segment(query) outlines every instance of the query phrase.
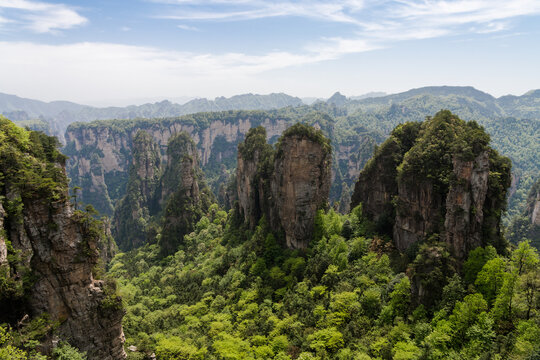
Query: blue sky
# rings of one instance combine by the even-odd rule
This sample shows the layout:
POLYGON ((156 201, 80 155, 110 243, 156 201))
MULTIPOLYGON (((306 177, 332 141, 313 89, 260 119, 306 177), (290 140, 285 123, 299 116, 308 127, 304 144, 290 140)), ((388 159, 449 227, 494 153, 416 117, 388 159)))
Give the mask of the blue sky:
POLYGON ((94 104, 122 105, 166 98, 231 96, 237 94, 282 92, 302 97, 328 97, 336 90, 350 96, 373 91, 396 92, 427 85, 470 85, 494 95, 521 94, 540 85, 540 0, 379 0, 304 1, 300 0, 147 0, 117 1, 111 0, 69 1, 0 0, 0 92, 45 100, 61 99, 94 104))

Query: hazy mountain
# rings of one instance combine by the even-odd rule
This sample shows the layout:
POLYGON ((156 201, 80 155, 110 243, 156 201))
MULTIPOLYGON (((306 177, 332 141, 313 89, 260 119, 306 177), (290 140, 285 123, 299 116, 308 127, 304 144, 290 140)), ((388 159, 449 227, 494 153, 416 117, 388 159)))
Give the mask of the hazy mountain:
POLYGON ((387 93, 383 92, 368 92, 368 93, 357 96, 351 96, 350 99, 353 100, 360 100, 370 98, 382 97, 388 95, 387 93))
POLYGON ((123 107, 95 107, 64 101, 45 102, 37 100, 27 99, 12 95, 0 93, 0 113, 8 116, 16 112, 23 112, 27 113, 27 118, 21 118, 22 113, 18 113, 18 120, 27 120, 42 118, 50 123, 50 128, 55 132, 52 132, 63 140, 63 135, 68 125, 73 122, 84 122, 96 120, 113 119, 156 118, 179 116, 192 113, 233 110, 265 110, 281 108, 289 106, 298 106, 303 104, 301 99, 281 93, 275 93, 267 95, 247 94, 234 96, 229 98, 219 97, 214 100, 202 99, 194 99, 182 105, 165 100, 159 102, 123 107))

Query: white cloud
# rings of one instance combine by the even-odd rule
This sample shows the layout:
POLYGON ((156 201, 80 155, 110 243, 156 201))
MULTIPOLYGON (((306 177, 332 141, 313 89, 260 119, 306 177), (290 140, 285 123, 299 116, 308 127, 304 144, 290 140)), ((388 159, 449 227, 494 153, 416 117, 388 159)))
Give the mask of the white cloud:
MULTIPOLYGON (((256 86, 262 86, 259 79, 275 74, 275 70, 298 67, 338 59, 347 54, 365 52, 390 46, 397 41, 434 38, 456 34, 500 33, 511 28, 515 17, 540 13, 540 1, 518 0, 512 2, 497 0, 446 1, 440 0, 384 0, 376 4, 362 1, 347 0, 339 1, 283 1, 276 3, 257 0, 169 0, 168 6, 179 7, 180 11, 169 14, 168 18, 190 20, 189 24, 177 24, 179 29, 197 31, 196 21, 229 21, 280 16, 296 16, 348 24, 342 36, 315 38, 294 52, 277 50, 257 55, 235 52, 220 54, 210 52, 196 53, 108 43, 78 43, 58 45, 48 45, 25 42, 0 42, 0 91, 42 98, 45 93, 50 99, 94 100, 98 98, 145 97, 151 94, 192 95, 224 95, 244 91, 256 91, 256 86), (198 4, 215 6, 224 11, 206 12, 198 4)), ((0 0, 0 10, 17 10, 21 14, 16 18, 3 17, 7 21, 16 21, 37 32, 50 32, 82 24, 87 20, 65 5, 23 0, 0 0)), ((268 83, 279 85, 273 77, 268 83)))
POLYGON ((196 27, 183 24, 179 24, 181 25, 177 25, 177 27, 183 30, 190 31, 200 31, 200 29, 196 27))
POLYGON ((166 3, 174 3, 180 5, 188 5, 193 6, 210 4, 218 7, 218 11, 197 11, 181 8, 179 11, 162 15, 161 18, 184 20, 227 20, 231 21, 259 19, 262 18, 292 16, 311 18, 315 18, 321 20, 348 23, 357 23, 356 19, 348 13, 354 14, 363 8, 363 1, 354 0, 334 1, 311 1, 307 0, 295 1, 278 1, 250 0, 230 1, 212 0, 200 1, 180 0, 178 1, 166 1, 166 3))
POLYGON ((310 1, 305 0, 295 1, 290 0, 284 1, 244 0, 231 1, 219 0, 153 0, 161 3, 174 4, 179 8, 162 15, 161 18, 197 21, 236 21, 275 17, 301 17, 354 25, 357 29, 355 39, 386 41, 432 38, 452 34, 475 33, 488 33, 509 29, 508 21, 520 16, 540 14, 540 1, 536 0, 394 0, 373 1, 351 0, 332 1, 328 0, 310 1), (212 6, 213 11, 205 10, 212 6))
POLYGON ((185 94, 188 88, 190 94, 205 93, 217 83, 228 84, 234 83, 263 72, 298 65, 303 65, 329 59, 337 56, 338 49, 333 52, 296 54, 285 52, 272 52, 260 56, 232 53, 217 55, 206 53, 200 54, 185 52, 159 50, 155 48, 106 43, 79 43, 64 45, 47 45, 25 42, 0 42, 0 65, 1 91, 31 94, 32 89, 53 99, 65 98, 74 99, 95 99, 96 95, 108 97, 112 95, 117 96, 142 97, 154 93, 185 94))
POLYGON ((0 10, 6 13, 11 23, 19 25, 13 30, 19 30, 22 28, 38 33, 50 33, 71 28, 85 24, 88 20, 84 17, 80 15, 73 9, 63 4, 54 4, 42 2, 25 0, 0 0, 0 10))

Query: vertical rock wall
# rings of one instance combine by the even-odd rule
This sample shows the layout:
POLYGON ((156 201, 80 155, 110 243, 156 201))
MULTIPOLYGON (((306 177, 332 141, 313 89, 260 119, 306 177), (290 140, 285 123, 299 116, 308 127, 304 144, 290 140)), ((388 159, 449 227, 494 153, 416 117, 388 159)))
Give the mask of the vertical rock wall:
POLYGON ((282 138, 278 151, 274 165, 274 176, 271 183, 272 196, 275 202, 279 219, 284 231, 286 240, 286 247, 294 249, 306 249, 312 237, 314 222, 317 210, 327 206, 329 195, 331 174, 330 170, 331 160, 330 153, 324 150, 321 144, 303 135, 290 135, 282 138))
POLYGON ((252 129, 243 143, 239 145, 237 175, 237 186, 239 209, 247 224, 253 228, 264 213, 270 226, 276 234, 284 234, 286 247, 294 249, 306 249, 312 237, 314 222, 317 211, 328 206, 331 176, 331 152, 329 142, 318 129, 302 124, 297 124, 286 130, 278 142, 277 148, 273 150, 266 142, 264 129, 252 129))
POLYGON ((133 151, 129 177, 127 185, 125 197, 120 200, 114 214, 114 237, 119 247, 124 250, 128 250, 141 245, 145 242, 147 235, 147 228, 151 213, 151 209, 154 205, 156 188, 157 188, 161 173, 161 158, 158 146, 147 132, 143 131, 138 131, 133 140, 133 151))

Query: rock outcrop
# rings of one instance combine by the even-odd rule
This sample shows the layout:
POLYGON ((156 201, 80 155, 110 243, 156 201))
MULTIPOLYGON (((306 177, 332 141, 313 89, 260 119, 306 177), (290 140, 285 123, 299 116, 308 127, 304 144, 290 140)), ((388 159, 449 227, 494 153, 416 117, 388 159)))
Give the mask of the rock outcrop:
POLYGON ((448 111, 441 111, 421 124, 408 124, 397 127, 388 140, 383 143, 361 173, 354 192, 351 207, 361 203, 365 214, 391 232, 396 247, 403 252, 413 245, 430 241, 446 242, 451 253, 457 260, 465 260, 469 251, 479 246, 493 245, 502 253, 506 248, 500 230, 500 215, 506 204, 506 191, 510 184, 510 160, 500 156, 488 146, 489 136, 474 122, 464 122, 448 111))
POLYGON ((121 323, 124 312, 119 298, 115 295, 114 284, 94 279, 93 273, 100 256, 98 249, 103 236, 103 225, 94 220, 91 213, 75 211, 69 202, 64 164, 66 158, 57 151, 57 140, 38 133, 30 132, 17 128, 6 119, 0 117, 0 172, 2 176, 0 192, 0 264, 3 274, 3 282, 8 287, 1 289, 0 299, 2 311, 0 315, 0 322, 12 322, 21 319, 25 314, 36 317, 46 313, 51 321, 60 325, 44 339, 40 349, 47 354, 53 346, 53 338, 58 337, 87 353, 89 359, 124 359, 126 355, 123 349, 124 338, 121 323), (12 257, 6 263, 5 256, 8 252, 12 257))
POLYGON ((125 193, 133 148, 133 140, 140 129, 150 134, 160 150, 163 161, 167 156, 167 144, 172 136, 180 132, 187 132, 197 146, 198 155, 202 166, 223 163, 235 159, 237 146, 250 128, 260 125, 265 127, 270 137, 280 135, 292 120, 285 118, 279 118, 263 112, 231 111, 215 113, 203 113, 175 118, 146 120, 104 121, 86 124, 78 123, 70 125, 66 133, 66 145, 63 152, 70 157, 67 164, 68 174, 73 184, 82 187, 81 201, 93 204, 100 213, 112 215, 115 204, 125 193))
POLYGON ((197 147, 187 133, 181 132, 173 137, 169 142, 167 150, 167 164, 157 192, 158 197, 157 201, 163 209, 163 226, 160 244, 162 254, 167 255, 175 252, 182 242, 184 235, 193 231, 195 224, 208 209, 212 202, 213 197, 204 180, 204 175, 199 167, 197 147))
POLYGON ((530 219, 531 224, 535 226, 540 226, 540 178, 533 187, 532 187, 528 197, 527 204, 526 214, 530 219))
POLYGON ((298 121, 318 127, 332 140, 334 145, 332 174, 333 184, 330 195, 333 201, 341 198, 341 185, 345 182, 351 188, 358 176, 360 170, 369 158, 374 145, 384 139, 383 134, 367 129, 355 128, 355 132, 334 136, 334 119, 323 112, 303 108, 292 112, 285 109, 277 111, 234 111, 211 113, 201 113, 175 118, 98 121, 84 124, 80 123, 71 124, 66 133, 66 145, 63 152, 70 157, 67 164, 68 174, 74 186, 80 186, 82 190, 80 200, 95 206, 100 213, 109 215, 113 213, 119 199, 124 196, 129 175, 133 145, 132 140, 138 131, 142 130, 150 134, 160 150, 163 161, 166 161, 166 149, 170 137, 181 131, 186 131, 197 145, 201 167, 207 175, 209 185, 215 194, 226 203, 231 199, 226 194, 225 184, 236 167, 238 145, 245 137, 249 129, 262 125, 266 130, 269 143, 273 144, 286 128, 298 121))
POLYGON ((156 205, 156 192, 161 176, 161 158, 158 146, 147 132, 141 130, 137 132, 133 141, 133 151, 129 177, 126 192, 126 196, 120 200, 115 210, 114 219, 114 238, 121 249, 128 250, 141 245, 145 243, 148 229, 147 229, 152 210, 156 205))
POLYGON ((278 144, 274 165, 274 176, 271 183, 271 192, 285 235, 287 248, 296 249, 306 249, 312 237, 315 217, 318 210, 327 206, 329 197, 331 173, 331 154, 329 142, 319 133, 320 137, 316 137, 316 132, 305 132, 306 127, 294 126, 286 131, 278 144))
MULTIPOLYGON (((269 174, 262 174, 265 169, 271 165, 274 150, 271 145, 267 144, 267 133, 264 127, 260 126, 249 130, 245 140, 238 147, 236 178, 236 189, 240 212, 243 217, 245 222, 249 227, 254 228, 261 217, 264 213, 266 199, 269 195, 268 186, 265 186, 265 180, 268 179, 269 174)), ((266 184, 270 184, 267 180, 266 184)))
POLYGON ((445 230, 445 241, 451 248, 452 253, 458 258, 463 259, 470 250, 482 245, 482 227, 484 219, 483 209, 487 194, 488 189, 489 167, 489 156, 488 151, 482 151, 474 160, 466 161, 461 160, 456 156, 453 160, 453 175, 455 179, 448 192, 446 199, 446 210, 444 226, 445 230))
POLYGON ((389 137, 381 146, 377 148, 373 157, 366 165, 362 171, 355 186, 353 194, 351 198, 351 209, 362 203, 363 214, 376 223, 376 230, 380 233, 392 235, 395 212, 392 200, 398 193, 397 172, 397 168, 402 161, 405 154, 413 145, 414 141, 418 136, 420 129, 420 123, 408 123, 397 126, 392 132, 389 137))
POLYGON ((293 249, 306 249, 312 237, 314 222, 317 211, 328 206, 331 174, 331 150, 329 142, 318 129, 302 124, 296 124, 285 131, 274 150, 266 143, 264 127, 250 130, 244 143, 240 144, 238 153, 237 184, 239 211, 249 226, 254 227, 262 215, 265 215, 273 231, 277 234, 283 234, 285 245, 293 249))
POLYGON ((511 242, 516 243, 525 239, 530 240, 533 246, 540 250, 540 180, 539 178, 529 191, 525 209, 520 216, 516 216, 507 230, 506 235, 511 242))
POLYGON ((171 137, 167 146, 166 162, 162 164, 158 146, 147 132, 139 131, 133 141, 134 147, 132 158, 132 164, 125 197, 121 199, 116 209, 114 218, 115 228, 115 238, 122 249, 127 251, 154 240, 161 227, 161 246, 163 254, 168 254, 174 252, 182 241, 183 236, 192 231, 195 224, 206 211, 212 202, 213 197, 205 182, 201 169, 199 168, 198 153, 196 145, 187 133, 181 132, 171 137))

